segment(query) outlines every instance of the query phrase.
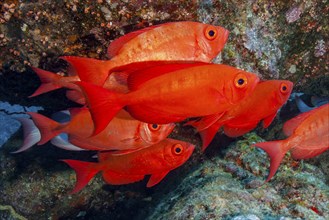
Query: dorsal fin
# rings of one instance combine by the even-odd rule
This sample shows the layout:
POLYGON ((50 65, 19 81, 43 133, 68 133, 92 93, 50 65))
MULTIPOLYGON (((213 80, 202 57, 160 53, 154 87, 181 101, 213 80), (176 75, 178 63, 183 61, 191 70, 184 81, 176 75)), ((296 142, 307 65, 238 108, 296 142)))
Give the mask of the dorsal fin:
POLYGON ((198 132, 205 130, 217 122, 218 123, 223 124, 220 122, 218 122, 220 119, 225 113, 226 112, 221 112, 221 113, 210 115, 205 116, 200 119, 201 120, 195 121, 191 121, 184 124, 185 125, 190 125, 196 128, 198 132))
POLYGON ((283 133, 287 136, 288 136, 292 135, 295 130, 299 125, 299 124, 307 118, 313 111, 309 111, 301 114, 291 119, 284 123, 283 128, 283 133))
POLYGON ((140 30, 134 31, 124 35, 118 38, 111 42, 108 48, 107 53, 108 51, 108 56, 110 59, 118 54, 121 49, 123 46, 125 44, 137 36, 145 32, 153 29, 160 26, 161 25, 155 25, 153 26, 147 27, 140 30))
POLYGON ((129 90, 133 91, 138 89, 144 83, 149 80, 165 74, 183 69, 204 65, 209 65, 211 64, 202 62, 180 61, 170 61, 172 62, 165 61, 162 65, 160 60, 157 62, 161 65, 155 65, 151 67, 149 67, 130 73, 127 82, 129 90))

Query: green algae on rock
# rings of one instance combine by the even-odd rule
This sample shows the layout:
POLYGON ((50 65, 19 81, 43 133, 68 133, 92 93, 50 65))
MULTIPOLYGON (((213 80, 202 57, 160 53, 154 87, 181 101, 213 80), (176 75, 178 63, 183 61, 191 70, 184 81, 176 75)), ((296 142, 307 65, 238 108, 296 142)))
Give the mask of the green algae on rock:
POLYGON ((202 164, 179 184, 179 186, 167 195, 162 200, 150 213, 147 219, 231 219, 241 215, 245 216, 252 215, 260 219, 297 218, 308 219, 327 219, 329 216, 329 188, 324 181, 324 176, 317 167, 307 164, 307 168, 300 169, 292 168, 289 160, 285 161, 283 169, 280 169, 273 181, 261 186, 259 185, 264 179, 264 175, 268 161, 265 153, 255 148, 246 149, 247 145, 262 140, 254 134, 248 134, 245 139, 231 145, 227 150, 223 159, 217 157, 211 160, 207 160, 202 164), (250 187, 251 183, 256 183, 257 187, 250 187), (238 171, 242 169, 245 173, 241 175, 238 171))

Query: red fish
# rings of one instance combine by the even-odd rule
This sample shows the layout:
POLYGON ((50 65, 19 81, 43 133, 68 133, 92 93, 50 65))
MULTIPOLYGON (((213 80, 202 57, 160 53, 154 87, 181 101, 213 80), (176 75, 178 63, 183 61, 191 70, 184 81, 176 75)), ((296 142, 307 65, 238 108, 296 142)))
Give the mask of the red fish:
POLYGON ((80 109, 70 109, 71 119, 69 122, 61 124, 40 114, 31 112, 29 113, 38 129, 40 130, 41 138, 37 145, 43 144, 61 133, 68 133, 68 141, 72 144, 80 148, 88 150, 123 150, 144 148, 159 142, 164 139, 170 134, 174 127, 174 123, 161 125, 155 124, 150 124, 138 121, 134 119, 126 112, 124 110, 115 117, 102 132, 95 136, 89 137, 92 135, 94 128, 91 116, 87 108, 80 109))
POLYGON ((75 187, 71 193, 76 193, 86 186, 89 181, 99 172, 102 171, 102 176, 106 183, 114 185, 119 185, 133 183, 144 179, 145 175, 151 175, 146 187, 151 187, 159 183, 169 172, 185 163, 189 158, 194 150, 194 145, 181 141, 167 138, 160 142, 147 148, 128 153, 118 154, 107 152, 100 152, 98 155, 99 163, 86 162, 75 160, 62 160, 75 170, 77 178, 77 181, 75 187))
POLYGON ((77 82, 87 97, 87 101, 89 105, 95 125, 95 135, 103 130, 121 108, 125 108, 135 119, 149 123, 163 124, 174 122, 178 122, 190 117, 195 117, 208 115, 226 111, 251 93, 255 87, 259 80, 258 76, 229 66, 217 64, 169 64, 148 68, 128 74, 128 89, 131 91, 125 94, 118 93, 84 82, 77 82), (165 72, 168 70, 172 72, 165 72))
POLYGON ((113 68, 135 62, 165 60, 181 60, 209 62, 216 57, 223 48, 227 40, 229 32, 221 26, 214 26, 197 22, 171 22, 142 29, 125 35, 115 40, 109 45, 108 54, 111 60, 107 61, 81 57, 65 56, 61 58, 71 63, 71 76, 67 77, 61 77, 39 69, 33 68, 43 82, 39 88, 31 97, 62 87, 68 87, 67 82, 71 82, 81 80, 102 86, 113 68))
POLYGON ((193 121, 186 123, 193 126, 194 126, 199 132, 203 142, 202 150, 205 150, 212 140, 219 129, 223 126, 225 134, 231 137, 235 137, 240 136, 254 129, 262 119, 263 121, 263 127, 267 128, 271 123, 275 117, 277 112, 289 97, 293 87, 293 83, 286 80, 269 80, 267 81, 263 81, 258 83, 251 95, 244 99, 237 105, 230 109, 224 114, 219 114, 207 116, 202 118, 198 121, 193 121))
POLYGON ((268 176, 266 182, 272 178, 276 172, 285 154, 290 150, 293 159, 306 159, 314 157, 329 149, 329 103, 313 110, 301 114, 291 119, 284 124, 283 131, 288 138, 284 140, 264 142, 253 145, 266 151, 270 158, 270 171, 268 176))

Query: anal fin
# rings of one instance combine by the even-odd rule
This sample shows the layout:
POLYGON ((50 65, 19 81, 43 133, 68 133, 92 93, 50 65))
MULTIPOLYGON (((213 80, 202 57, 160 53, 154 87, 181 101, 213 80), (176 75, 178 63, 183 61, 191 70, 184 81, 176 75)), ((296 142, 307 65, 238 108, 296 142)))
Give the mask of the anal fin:
POLYGON ((169 172, 170 171, 167 171, 159 173, 155 174, 152 174, 147 184, 147 187, 152 187, 160 182, 169 172))

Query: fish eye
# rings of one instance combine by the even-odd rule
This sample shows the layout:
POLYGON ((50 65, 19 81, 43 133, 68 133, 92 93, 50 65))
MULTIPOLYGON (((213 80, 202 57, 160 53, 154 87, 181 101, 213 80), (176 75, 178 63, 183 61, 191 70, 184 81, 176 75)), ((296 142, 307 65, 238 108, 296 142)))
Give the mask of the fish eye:
POLYGON ((183 153, 183 146, 180 144, 176 144, 174 145, 173 145, 172 149, 172 153, 175 155, 179 155, 183 153))
POLYGON ((244 88, 248 83, 248 81, 246 75, 242 73, 239 73, 235 78, 234 83, 235 87, 240 88, 244 88))
POLYGON ((160 126, 157 124, 148 124, 148 126, 151 131, 155 131, 159 130, 160 126))
POLYGON ((285 93, 284 94, 288 92, 288 87, 286 83, 282 83, 280 87, 280 88, 281 93, 285 93))
POLYGON ((214 40, 217 36, 217 30, 214 28, 216 27, 210 26, 206 28, 205 33, 205 37, 209 40, 214 40))

